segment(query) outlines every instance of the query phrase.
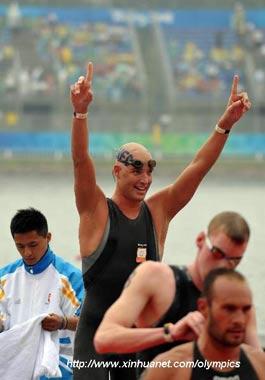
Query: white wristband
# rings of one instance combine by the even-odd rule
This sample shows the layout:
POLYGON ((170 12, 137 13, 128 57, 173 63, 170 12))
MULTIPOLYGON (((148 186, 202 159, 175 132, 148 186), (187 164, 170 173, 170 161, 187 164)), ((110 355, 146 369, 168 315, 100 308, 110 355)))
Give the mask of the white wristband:
POLYGON ((230 132, 230 130, 228 129, 224 129, 219 127, 218 124, 216 124, 215 129, 215 131, 221 134, 229 134, 230 132))
POLYGON ((86 119, 88 115, 88 113, 80 113, 74 112, 73 114, 76 119, 86 119))

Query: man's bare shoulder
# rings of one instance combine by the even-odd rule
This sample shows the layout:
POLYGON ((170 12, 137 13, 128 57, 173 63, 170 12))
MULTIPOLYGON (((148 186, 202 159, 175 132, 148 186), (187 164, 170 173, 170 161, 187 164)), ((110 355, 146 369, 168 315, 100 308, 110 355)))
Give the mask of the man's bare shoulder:
POLYGON ((191 370, 190 366, 184 364, 193 360, 192 354, 193 352, 192 346, 193 347, 192 343, 187 343, 180 346, 174 348, 157 356, 150 364, 149 369, 145 373, 142 379, 145 380, 176 380, 181 378, 183 380, 187 380, 190 378, 191 370))
POLYGON ((157 216, 162 216, 163 214, 163 204, 166 200, 169 186, 164 188, 156 192, 147 198, 145 201, 150 210, 152 214, 153 218, 157 216))
POLYGON ((265 352, 258 349, 248 344, 243 343, 241 346, 241 347, 244 351, 246 353, 249 355, 253 355, 261 358, 265 358, 265 352))
POLYGON ((192 360, 193 356, 193 344, 192 342, 188 342, 188 343, 183 344, 175 347, 170 350, 165 352, 157 357, 157 358, 162 357, 162 359, 165 358, 168 360, 177 361, 188 361, 192 360))
POLYGON ((142 287, 141 291, 153 296, 156 295, 164 294, 163 299, 171 298, 174 297, 175 291, 175 281, 174 274, 170 266, 164 263, 160 262, 155 262, 150 260, 143 263, 139 265, 133 273, 134 277, 137 271, 137 286, 142 287))
POLYGON ((175 289, 175 285, 174 272, 168 264, 160 262, 157 262, 151 260, 141 263, 132 273, 132 278, 137 274, 137 284, 144 283, 145 289, 155 287, 157 292, 162 290, 161 289, 157 289, 160 285, 160 283, 163 288, 163 280, 169 288, 170 287, 168 291, 170 294, 171 288, 175 289), (145 280, 148 278, 148 281, 145 280))

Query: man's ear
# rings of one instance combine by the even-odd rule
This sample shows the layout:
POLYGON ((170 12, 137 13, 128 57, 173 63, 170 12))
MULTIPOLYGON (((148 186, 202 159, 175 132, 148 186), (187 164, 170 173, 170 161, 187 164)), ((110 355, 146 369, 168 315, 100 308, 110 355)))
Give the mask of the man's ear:
POLYGON ((197 301, 197 304, 198 312, 199 310, 206 319, 208 315, 208 303, 205 297, 200 297, 197 301))
POLYGON ((47 239, 48 243, 51 241, 52 235, 49 231, 47 234, 47 239))
POLYGON ((119 174, 121 169, 120 165, 114 164, 112 171, 112 174, 115 181, 116 179, 117 178, 119 174))
POLYGON ((205 241, 206 235, 207 234, 203 231, 201 231, 197 236, 196 241, 196 245, 198 249, 201 249, 205 241))

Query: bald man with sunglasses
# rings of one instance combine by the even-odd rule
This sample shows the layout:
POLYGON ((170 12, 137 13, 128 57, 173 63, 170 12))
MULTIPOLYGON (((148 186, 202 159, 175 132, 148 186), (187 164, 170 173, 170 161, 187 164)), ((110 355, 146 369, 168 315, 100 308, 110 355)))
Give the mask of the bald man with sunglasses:
MULTIPOLYGON (((139 373, 144 369, 144 363, 152 361, 154 357, 185 341, 192 340, 198 337, 203 329, 204 321, 202 314, 197 311, 197 302, 201 294, 205 278, 211 270, 219 268, 235 269, 243 258, 249 240, 250 232, 248 224, 242 216, 236 212, 226 211, 216 215, 210 222, 206 231, 200 232, 196 239, 197 253, 193 262, 185 267, 171 266, 162 263, 146 262, 136 269, 130 277, 121 295, 106 313, 94 339, 96 349, 101 353, 114 352, 121 353, 140 352, 137 358, 142 362, 137 364, 139 373)), ((260 344, 257 335, 255 312, 253 308, 246 331, 245 342, 254 347, 260 349, 260 344)))
MULTIPOLYGON (((76 204, 80 219, 79 232, 80 251, 82 259, 83 278, 87 293, 81 314, 76 336, 75 349, 75 359, 86 361, 90 359, 99 361, 104 358, 96 353, 93 346, 94 333, 108 307, 117 299, 128 276, 139 263, 149 260, 158 261, 163 256, 164 245, 170 221, 191 199, 202 180, 217 160, 227 140, 231 128, 250 108, 251 104, 246 93, 238 93, 237 88, 239 79, 236 75, 233 80, 231 92, 226 110, 219 120, 212 134, 198 152, 193 160, 174 182, 145 200, 146 195, 152 182, 152 174, 156 164, 150 152, 142 145, 132 142, 123 145, 119 150, 112 171, 115 181, 115 188, 112 196, 109 200, 97 183, 93 161, 88 151, 89 130, 88 125, 88 110, 93 97, 92 89, 93 65, 89 62, 85 78, 81 76, 71 88, 71 98, 73 109, 72 138, 72 156, 74 167, 75 189, 76 204)), ((89 376, 95 380, 108 379, 110 370, 103 368, 84 368, 74 371, 75 380, 79 380, 89 376)), ((114 371, 113 379, 135 379, 133 371, 119 369, 114 371)))

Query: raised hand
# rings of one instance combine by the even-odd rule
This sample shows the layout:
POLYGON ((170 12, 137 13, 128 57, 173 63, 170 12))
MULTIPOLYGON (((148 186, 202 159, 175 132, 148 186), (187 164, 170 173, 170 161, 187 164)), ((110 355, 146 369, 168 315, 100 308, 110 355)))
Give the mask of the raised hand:
POLYGON ((234 123, 235 123, 249 110, 251 106, 251 102, 249 100, 247 92, 238 93, 239 76, 235 75, 233 79, 230 96, 227 105, 227 107, 224 113, 218 123, 219 127, 226 129, 231 129, 234 123))
POLYGON ((78 80, 75 84, 71 85, 71 93, 70 91, 72 105, 75 112, 82 113, 86 113, 89 105, 93 99, 92 85, 93 73, 93 66, 92 62, 88 62, 86 76, 80 76, 78 80))

